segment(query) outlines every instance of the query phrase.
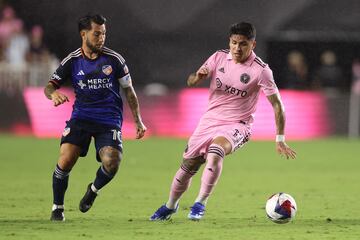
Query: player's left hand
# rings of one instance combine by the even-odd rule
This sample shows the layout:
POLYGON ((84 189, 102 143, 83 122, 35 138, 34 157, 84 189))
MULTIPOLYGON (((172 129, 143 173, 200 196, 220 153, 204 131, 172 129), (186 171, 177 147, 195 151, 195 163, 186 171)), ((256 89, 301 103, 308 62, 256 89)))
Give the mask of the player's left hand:
POLYGON ((145 125, 141 122, 137 123, 137 128, 136 139, 139 139, 143 137, 144 136, 147 129, 145 125))
POLYGON ((284 142, 276 142, 276 149, 278 153, 282 156, 285 156, 287 159, 292 158, 290 159, 295 159, 296 157, 296 152, 292 149, 284 142))

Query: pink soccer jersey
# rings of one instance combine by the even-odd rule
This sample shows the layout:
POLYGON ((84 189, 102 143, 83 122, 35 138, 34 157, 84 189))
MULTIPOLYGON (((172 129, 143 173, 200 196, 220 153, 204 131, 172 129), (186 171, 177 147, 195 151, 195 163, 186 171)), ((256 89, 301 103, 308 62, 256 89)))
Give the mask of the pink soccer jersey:
POLYGON ((232 59, 231 53, 227 50, 219 50, 212 55, 202 66, 208 68, 211 79, 209 91, 210 91, 208 107, 206 112, 201 120, 212 119, 221 122, 238 122, 242 121, 251 124, 253 120, 257 102, 261 89, 267 97, 268 96, 279 92, 275 83, 271 70, 253 51, 246 62, 242 63, 235 63, 232 59))

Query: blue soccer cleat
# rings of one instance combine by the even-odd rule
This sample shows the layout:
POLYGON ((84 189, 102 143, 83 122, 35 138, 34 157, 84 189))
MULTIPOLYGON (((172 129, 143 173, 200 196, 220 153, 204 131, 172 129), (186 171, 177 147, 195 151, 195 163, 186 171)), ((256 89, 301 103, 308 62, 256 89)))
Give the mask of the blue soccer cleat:
POLYGON ((171 209, 167 208, 165 204, 164 204, 150 217, 150 221, 160 221, 169 220, 171 217, 171 215, 177 212, 178 208, 179 205, 177 205, 175 209, 171 209))
POLYGON ((189 215, 188 213, 188 218, 191 220, 198 221, 204 216, 205 212, 205 207, 202 203, 198 202, 195 202, 193 206, 192 206, 189 215))

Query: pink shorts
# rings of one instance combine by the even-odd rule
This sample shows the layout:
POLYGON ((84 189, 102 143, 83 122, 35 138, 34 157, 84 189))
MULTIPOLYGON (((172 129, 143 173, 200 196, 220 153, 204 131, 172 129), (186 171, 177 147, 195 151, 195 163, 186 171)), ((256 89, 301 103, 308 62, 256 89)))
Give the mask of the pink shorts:
POLYGON ((188 159, 195 158, 201 156, 206 157, 208 148, 212 142, 216 137, 224 137, 231 143, 232 147, 232 152, 243 146, 249 139, 251 134, 251 130, 250 125, 242 123, 223 123, 213 122, 206 120, 208 121, 201 121, 190 138, 188 142, 187 148, 183 154, 183 158, 188 159))

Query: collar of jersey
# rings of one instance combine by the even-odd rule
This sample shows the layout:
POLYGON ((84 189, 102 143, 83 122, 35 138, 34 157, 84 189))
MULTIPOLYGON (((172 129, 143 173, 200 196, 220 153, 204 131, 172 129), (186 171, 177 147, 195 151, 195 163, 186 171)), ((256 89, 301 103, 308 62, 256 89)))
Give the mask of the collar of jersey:
POLYGON ((99 53, 97 57, 98 58, 92 59, 88 58, 85 54, 82 48, 79 49, 81 49, 81 53, 84 59, 85 59, 89 61, 95 61, 99 58, 102 53, 102 52, 99 53))
MULTIPOLYGON (((247 60, 243 63, 240 63, 248 66, 250 66, 256 57, 256 55, 253 50, 247 60)), ((232 56, 230 52, 227 54, 227 60, 232 60, 232 56)))

